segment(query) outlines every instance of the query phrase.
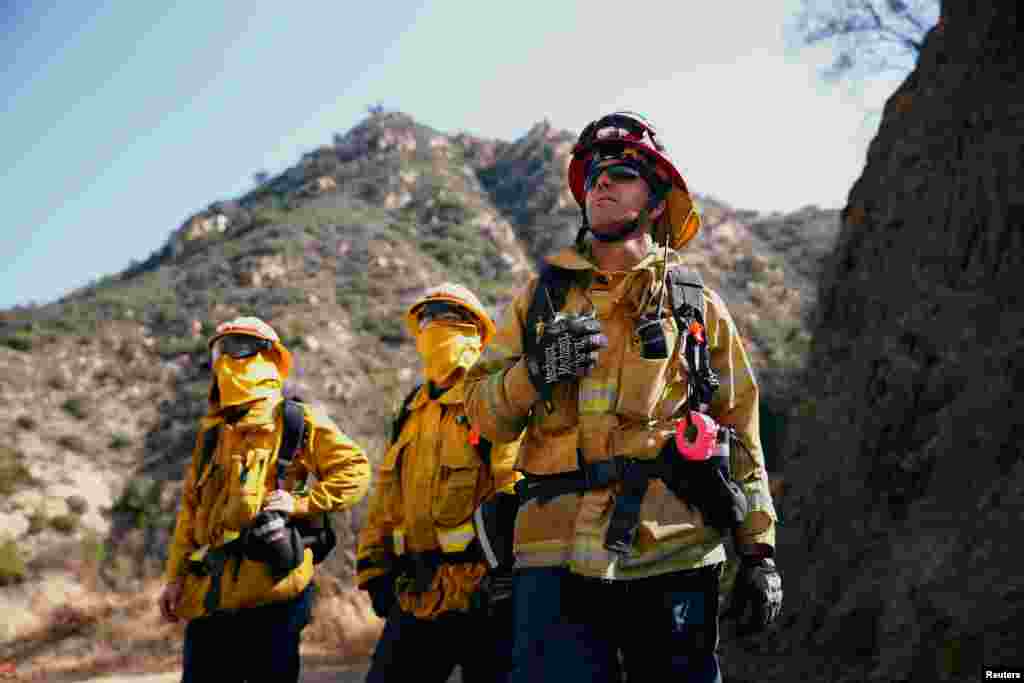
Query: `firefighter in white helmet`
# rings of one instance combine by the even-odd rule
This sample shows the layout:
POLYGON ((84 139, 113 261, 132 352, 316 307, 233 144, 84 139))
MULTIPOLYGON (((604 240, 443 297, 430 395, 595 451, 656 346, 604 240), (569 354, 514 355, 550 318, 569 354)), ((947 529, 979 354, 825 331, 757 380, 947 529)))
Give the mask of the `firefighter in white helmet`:
POLYGON ((166 565, 166 583, 158 601, 163 617, 170 622, 186 619, 182 682, 219 680, 228 669, 236 681, 298 681, 300 634, 310 617, 314 568, 335 545, 327 513, 351 507, 367 493, 370 475, 369 461, 359 446, 345 436, 321 408, 283 398, 282 387, 292 368, 292 356, 269 325, 255 317, 243 317, 219 325, 210 341, 213 375, 206 414, 201 420, 193 454, 187 468, 179 511, 166 565), (316 481, 307 486, 311 473, 316 481))
POLYGON ((458 664, 466 683, 504 681, 511 662, 511 531, 516 507, 514 498, 516 442, 492 446, 465 416, 463 379, 495 332, 494 324, 474 294, 461 285, 446 283, 430 289, 407 310, 406 324, 422 360, 424 381, 410 393, 392 426, 392 438, 376 478, 368 519, 360 534, 357 557, 358 585, 370 593, 376 613, 387 621, 368 674, 368 682, 408 680, 443 683, 458 664))

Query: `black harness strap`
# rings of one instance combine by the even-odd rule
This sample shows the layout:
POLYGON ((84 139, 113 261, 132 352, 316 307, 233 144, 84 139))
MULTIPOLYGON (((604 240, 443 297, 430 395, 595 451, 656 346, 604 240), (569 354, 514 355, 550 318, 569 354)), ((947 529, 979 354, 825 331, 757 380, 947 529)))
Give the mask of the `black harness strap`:
POLYGON ((535 498, 542 505, 559 496, 570 493, 579 493, 598 488, 603 488, 621 481, 629 483, 641 478, 645 481, 649 479, 667 475, 665 465, 661 460, 639 459, 622 456, 617 456, 607 460, 585 464, 579 469, 569 472, 551 475, 536 475, 525 472, 523 478, 516 482, 516 493, 521 505, 535 498))
POLYGON ((405 423, 410 415, 409 406, 420 389, 423 385, 420 383, 415 385, 403 401, 401 409, 392 424, 391 437, 391 444, 397 442, 405 423))
POLYGON ((215 453, 219 438, 220 430, 220 424, 207 430, 203 435, 203 444, 200 459, 199 466, 196 473, 196 482, 201 481, 206 469, 212 460, 215 453))
POLYGON ((403 554, 397 558, 397 567, 400 575, 408 578, 411 582, 410 590, 415 593, 422 593, 429 590, 438 568, 444 564, 453 564, 477 562, 483 560, 484 556, 477 540, 475 538, 465 550, 447 553, 437 550, 403 554))
POLYGON ((703 342, 689 332, 690 323, 697 322, 703 329, 705 324, 705 309, 703 293, 703 279, 698 271, 679 265, 669 268, 669 296, 672 310, 680 335, 684 335, 685 342, 683 352, 689 367, 691 388, 690 397, 691 409, 696 410, 703 404, 710 404, 714 393, 719 385, 717 377, 711 368, 707 346, 707 329, 703 331, 703 342))

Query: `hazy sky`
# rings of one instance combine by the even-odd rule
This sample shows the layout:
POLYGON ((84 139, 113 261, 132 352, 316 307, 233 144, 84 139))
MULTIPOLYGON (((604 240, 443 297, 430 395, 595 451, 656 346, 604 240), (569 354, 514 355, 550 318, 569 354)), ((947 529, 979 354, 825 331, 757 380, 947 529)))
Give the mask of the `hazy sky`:
POLYGON ((644 112, 659 126, 692 189, 745 209, 790 211, 809 204, 840 208, 860 170, 878 119, 865 116, 879 110, 898 80, 878 80, 859 94, 821 84, 816 69, 828 62, 827 52, 787 49, 783 30, 800 0, 720 0, 712 2, 518 0, 502 3, 470 0, 276 3, 194 0, 165 3, 106 1, 49 3, 0 0, 0 177, 4 209, 0 232, 0 308, 31 301, 42 303, 152 254, 187 217, 216 200, 236 197, 251 187, 253 171, 277 173, 365 118, 367 106, 380 101, 446 133, 460 130, 513 141, 545 117, 557 127, 578 131, 592 118, 618 107, 644 112))

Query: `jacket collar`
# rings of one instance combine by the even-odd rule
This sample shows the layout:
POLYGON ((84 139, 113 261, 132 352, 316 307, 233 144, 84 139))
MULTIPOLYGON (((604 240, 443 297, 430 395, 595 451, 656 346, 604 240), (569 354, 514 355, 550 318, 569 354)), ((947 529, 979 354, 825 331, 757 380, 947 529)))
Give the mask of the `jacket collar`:
MULTIPOLYGON (((545 258, 548 263, 555 266, 571 270, 586 270, 595 271, 599 269, 592 259, 589 243, 584 247, 584 252, 578 251, 574 245, 565 248, 553 255, 545 258)), ((652 244, 644 258, 629 270, 635 271, 647 269, 657 259, 661 257, 661 251, 656 245, 652 244)), ((674 252, 669 250, 670 255, 674 252)))
MULTIPOLYGON (((238 429, 262 429, 273 428, 279 407, 283 401, 283 395, 279 393, 274 396, 259 399, 249 404, 249 409, 243 416, 231 425, 238 429)), ((228 412, 231 408, 211 408, 211 412, 202 418, 200 428, 205 430, 217 426, 228 423, 228 412)))
MULTIPOLYGON (((452 405, 464 403, 464 381, 459 381, 436 400, 443 405, 452 405)), ((422 407, 430 401, 428 385, 424 383, 413 400, 410 405, 410 410, 416 410, 422 407)))

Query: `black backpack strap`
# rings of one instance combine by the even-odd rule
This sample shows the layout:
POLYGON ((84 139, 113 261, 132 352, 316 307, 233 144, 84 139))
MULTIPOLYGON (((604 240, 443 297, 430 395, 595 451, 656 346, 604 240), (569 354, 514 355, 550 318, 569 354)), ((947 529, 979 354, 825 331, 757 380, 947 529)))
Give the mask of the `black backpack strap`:
POLYGON ((677 264, 669 268, 668 275, 673 313, 677 318, 694 318, 703 325, 705 309, 703 291, 704 285, 702 275, 696 270, 677 264))
POLYGON ((408 395, 404 399, 401 409, 392 424, 391 439, 392 444, 396 442, 401 433, 402 429, 410 414, 409 406, 419 390, 423 385, 420 383, 415 385, 408 395))
POLYGON ((673 314, 681 335, 685 335, 685 343, 683 352, 691 372, 691 400, 694 408, 701 404, 710 404, 713 396, 719 385, 717 376, 710 366, 706 328, 700 341, 687 331, 691 323, 698 322, 703 329, 705 322, 705 305, 703 291, 703 280, 701 274, 695 270, 678 264, 669 268, 668 275, 670 300, 673 314))
POLYGON ((536 331, 538 323, 550 318, 553 310, 558 313, 565 304, 569 290, 574 282, 576 275, 575 271, 563 268, 547 263, 542 267, 534 293, 527 312, 526 324, 523 333, 523 345, 524 351, 529 352, 536 345, 538 336, 536 331))
POLYGON ((203 432, 203 443, 200 458, 199 466, 196 473, 196 482, 201 481, 203 475, 213 458, 218 443, 220 431, 220 426, 219 424, 203 432))
POLYGON ((491 464, 491 458, 492 442, 480 435, 476 448, 479 456, 484 465, 490 468, 491 464))
POLYGON ((306 431, 305 411, 302 404, 298 401, 287 399, 283 403, 283 434, 277 460, 277 488, 283 488, 288 469, 301 448, 306 431))

